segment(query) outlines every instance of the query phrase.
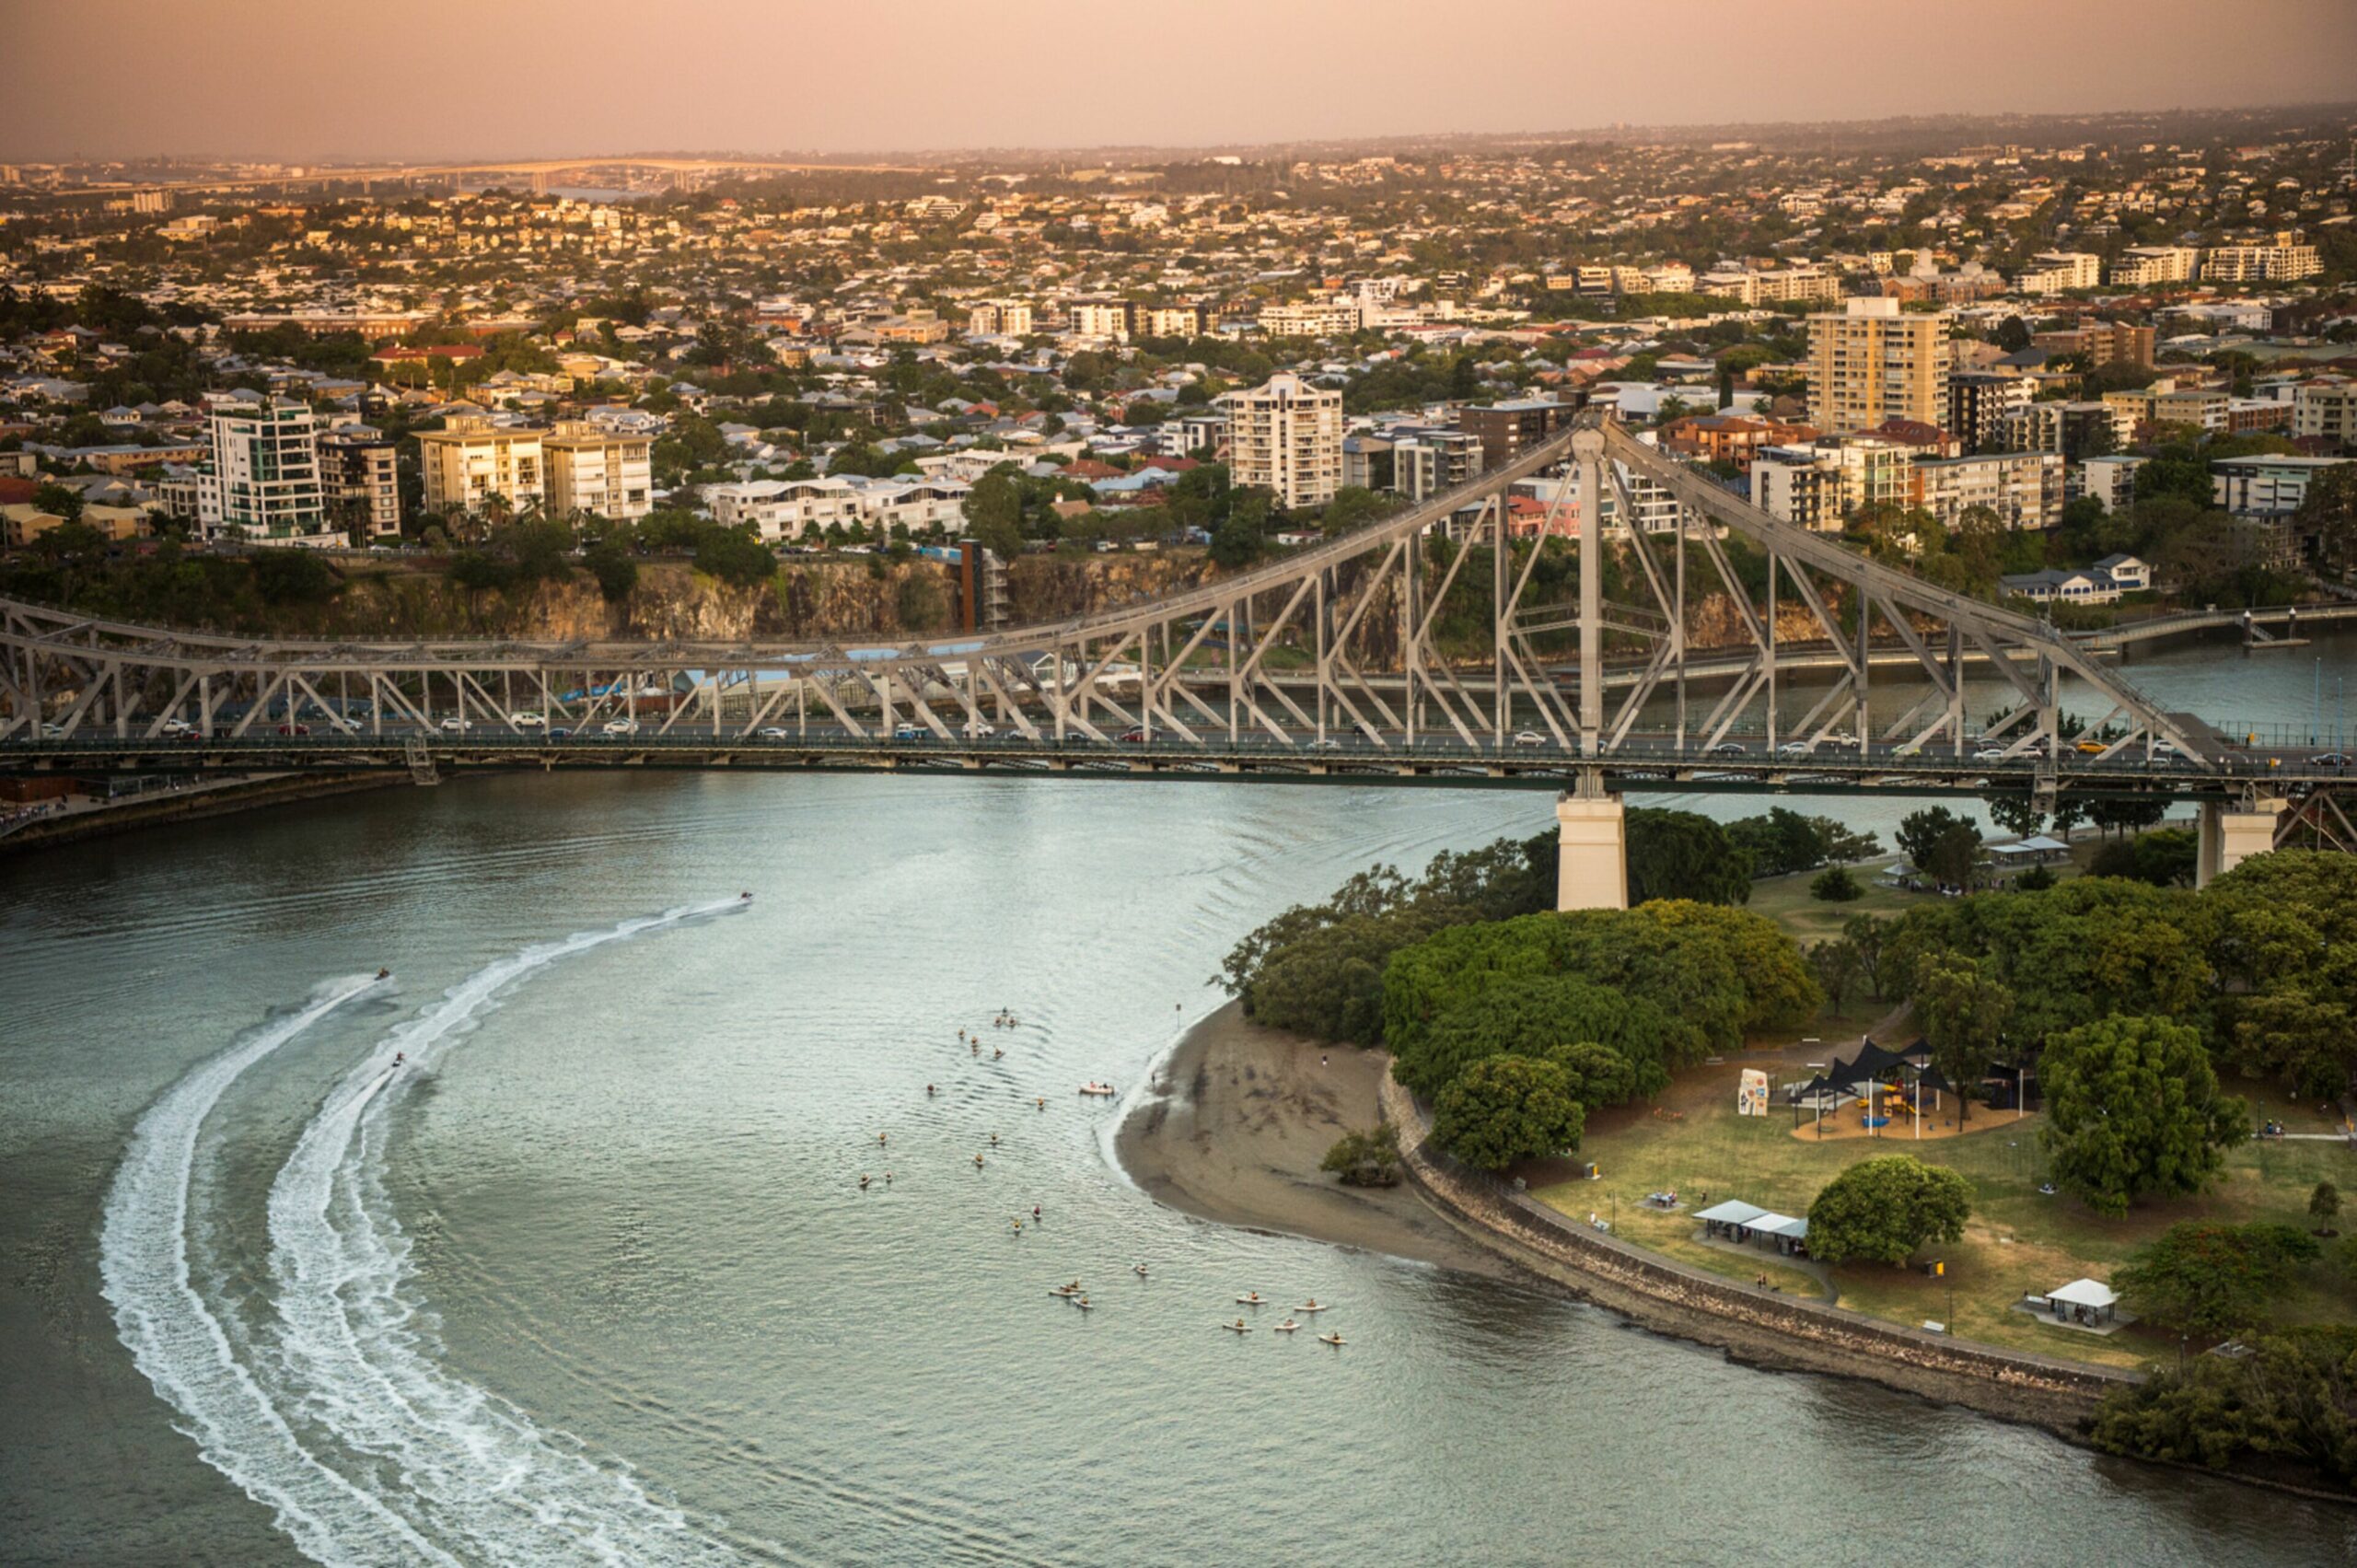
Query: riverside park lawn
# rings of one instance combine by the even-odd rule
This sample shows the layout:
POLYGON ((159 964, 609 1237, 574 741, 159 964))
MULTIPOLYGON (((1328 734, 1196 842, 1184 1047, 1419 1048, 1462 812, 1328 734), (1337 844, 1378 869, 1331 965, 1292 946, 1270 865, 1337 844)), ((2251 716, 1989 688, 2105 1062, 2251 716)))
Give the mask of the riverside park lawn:
MULTIPOLYGON (((1835 1046, 1829 1030, 1825 1046, 1751 1054, 1682 1073, 1655 1106, 1618 1106, 1591 1117, 1579 1156, 1599 1167, 1596 1180, 1565 1179, 1571 1162, 1543 1162, 1525 1172, 1537 1197, 1577 1219, 1617 1216, 1619 1235, 1689 1265, 1747 1281, 1764 1272, 1779 1289, 1825 1298, 1818 1274, 1829 1278, 1840 1305, 1908 1325, 1938 1319, 1961 1337, 2064 1357, 2128 1365, 2177 1354, 2176 1337, 2133 1326, 2107 1338, 2056 1328, 2012 1309, 2014 1302, 2083 1276, 2104 1280, 2137 1248, 2184 1219, 2275 1220, 2309 1228, 2306 1201, 2319 1179, 2349 1180, 2350 1154, 2340 1142, 2249 1141, 2228 1151, 2222 1177, 2201 1198, 2139 1202, 2122 1220, 2107 1220, 2068 1195, 2039 1195, 2046 1164, 2036 1144, 2042 1115, 1919 1144, 1896 1121, 1882 1138, 1795 1139, 1789 1108, 1755 1119, 1735 1114, 1739 1069, 1763 1066, 1779 1084, 1835 1046), (1973 1184, 1973 1208, 1961 1243, 1927 1246, 1917 1259, 1945 1260, 1945 1277, 1864 1261, 1806 1272, 1761 1249, 1729 1249, 1698 1241, 1697 1209, 1735 1198, 1787 1214, 1805 1215, 1817 1190, 1857 1159, 1903 1152, 1957 1170, 1973 1184), (1675 1189, 1683 1206, 1675 1214, 1646 1208, 1647 1193, 1675 1189)), ((2295 1132, 2334 1131, 2315 1107, 2289 1107, 2260 1084, 2229 1085, 2295 1132)), ((2282 1306, 2281 1321, 2310 1320, 2338 1315, 2328 1298, 2294 1295, 2282 1306)), ((1858 1107, 1841 1113, 1854 1126, 1858 1107)))
MULTIPOLYGON (((1520 1169, 1537 1197, 1576 1219, 1617 1217, 1618 1235, 1691 1266, 1749 1282, 1763 1272, 1778 1289, 1827 1299, 1829 1283, 1840 1305, 1911 1326, 1936 1319, 1963 1338, 2068 1358, 2127 1365, 2176 1357, 2177 1336, 2134 1325, 2107 1338, 2055 1327, 2011 1308, 2018 1300, 2083 1276, 2107 1281, 2138 1247, 2185 1219, 2276 1220, 2310 1229, 2307 1199, 2320 1179, 2357 1188, 2357 1165, 2341 1141, 2248 1141, 2228 1150, 2220 1178, 2200 1198, 2140 1202, 2122 1220, 2105 1219, 2071 1196, 2038 1194, 2048 1167, 2038 1144, 2044 1116, 1991 1121, 1984 1107, 1960 1134, 1915 1142, 1911 1123, 1895 1121, 1881 1138, 1796 1139, 1792 1109, 1780 1104, 1766 1118, 1738 1118, 1735 1107, 1740 1069, 1763 1067, 1774 1086, 1813 1074, 1808 1064, 1854 1053, 1863 1031, 1891 1044, 1917 1035, 1879 1004, 1854 998, 1803 1032, 1818 1040, 1759 1040, 1749 1053, 1680 1073, 1657 1103, 1613 1107, 1590 1116, 1577 1157, 1599 1167, 1596 1180, 1571 1179, 1574 1161, 1538 1161, 1520 1169), (1771 1249, 1730 1249, 1697 1240, 1696 1210, 1730 1199, 1803 1216, 1817 1191, 1852 1162, 1906 1152, 1961 1172, 1974 1186, 1972 1211, 1962 1242, 1927 1246, 1916 1260, 1945 1260, 1945 1276, 1862 1261, 1831 1268, 1780 1262, 1771 1249), (1682 1202, 1675 1214, 1647 1208, 1646 1194, 1675 1189, 1682 1202)), ((1809 899, 1806 876, 1760 881, 1748 907, 1775 920, 1805 948, 1854 913, 1895 914, 1923 896, 1871 887, 1864 899, 1838 905, 1809 899)), ((2313 1104, 2288 1103, 2274 1084, 2228 1081, 2222 1086, 2248 1102, 2252 1125, 2273 1117, 2293 1133, 2339 1133, 2342 1128, 2313 1104)), ((2348 1307, 2305 1285, 2279 1306, 2278 1322, 2346 1318, 2348 1307)), ((1855 1129, 1861 1109, 1852 1104, 1839 1118, 1855 1129)), ((2093 852, 2083 840, 2073 861, 2093 852)))

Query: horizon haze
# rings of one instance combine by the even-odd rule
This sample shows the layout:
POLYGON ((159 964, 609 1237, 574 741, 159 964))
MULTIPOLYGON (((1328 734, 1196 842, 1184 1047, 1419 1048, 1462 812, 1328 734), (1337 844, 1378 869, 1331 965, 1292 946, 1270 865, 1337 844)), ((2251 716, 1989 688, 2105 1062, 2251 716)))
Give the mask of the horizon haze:
POLYGON ((1900 16, 1867 0, 1832 0, 1808 29, 1701 28, 1584 0, 1495 0, 1481 28, 1434 35, 1429 12, 1390 0, 1308 0, 1281 7, 1213 0, 1146 22, 1124 6, 1016 5, 993 15, 981 41, 970 9, 924 0, 879 14, 798 3, 702 0, 653 26, 645 8, 614 0, 527 0, 498 7, 431 0, 404 8, 393 48, 359 52, 343 12, 261 7, 215 9, 195 34, 153 25, 162 9, 138 0, 27 8, 14 18, 20 60, 106 60, 107 112, 91 116, 88 73, 22 74, 0 116, 0 156, 23 162, 174 157, 412 161, 689 151, 823 155, 1248 145, 1390 136, 1550 134, 1641 126, 1868 121, 1900 116, 2069 114, 2272 108, 2347 99, 2357 52, 2357 8, 2336 0, 2245 0, 2223 29, 2218 7, 2194 0, 2152 0, 2124 37, 2116 12, 1991 0, 1962 31, 1948 17, 1900 16), (1922 68, 1861 73, 1837 36, 1922 68), (1094 52, 1126 28, 1138 46, 1109 62, 1094 52), (945 93, 926 78, 946 69, 968 89, 945 93))

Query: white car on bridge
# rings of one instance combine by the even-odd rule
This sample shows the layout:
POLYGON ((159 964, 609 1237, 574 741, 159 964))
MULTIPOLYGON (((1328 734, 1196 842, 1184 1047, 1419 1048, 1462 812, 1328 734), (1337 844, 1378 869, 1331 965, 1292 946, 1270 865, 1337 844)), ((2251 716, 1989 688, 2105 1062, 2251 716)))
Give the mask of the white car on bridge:
POLYGON ((546 720, 542 714, 533 711, 521 711, 508 714, 508 721, 511 726, 518 728, 545 728, 546 720))
POLYGON ((609 736, 626 736, 637 734, 640 727, 636 721, 625 717, 609 721, 602 727, 602 733, 609 736))

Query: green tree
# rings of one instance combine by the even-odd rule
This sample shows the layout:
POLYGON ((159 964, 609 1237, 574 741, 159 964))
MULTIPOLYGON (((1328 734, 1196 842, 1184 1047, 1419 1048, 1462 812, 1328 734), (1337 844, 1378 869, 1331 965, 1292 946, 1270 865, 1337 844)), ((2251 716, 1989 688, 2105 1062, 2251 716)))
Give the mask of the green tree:
POLYGON ((2195 1028, 2161 1016, 2113 1016, 2061 1033, 2049 1040, 2038 1069, 2049 1116, 2042 1139, 2057 1181, 2102 1214, 2118 1217, 2140 1196, 2198 1193, 2221 1167, 2224 1146, 2248 1135, 2244 1102, 2220 1094, 2213 1067, 2195 1028))
POLYGON ((2329 1226, 2337 1216, 2341 1207, 2341 1198, 2337 1187, 2331 1180, 2320 1180, 2312 1192, 2307 1211, 2323 1226, 2329 1226))
POLYGON ((1492 1057, 1474 1064, 1439 1093, 1434 1106, 1434 1136, 1457 1158, 1477 1168, 1496 1172, 1524 1159, 1552 1155, 1576 1147, 1584 1129, 1585 1109, 1572 1095, 1569 1074, 1556 1063, 1514 1055, 1492 1057))
POLYGON ((1968 1117, 1969 1089, 1984 1078, 1995 1058, 2003 1028, 2012 1012, 2014 1001, 2011 991, 1982 972, 1972 958, 1948 952, 1926 958, 1913 991, 1915 1013, 1933 1052, 1933 1063, 1955 1087, 1965 1116, 1968 1117))
POLYGON ((2290 1283, 2295 1268, 2320 1256, 2320 1244, 2293 1226, 2276 1223, 2232 1224, 2200 1221, 2178 1224, 2138 1251, 2115 1275, 2114 1286, 2146 1319, 2189 1333, 2220 1334, 2258 1326, 2271 1304, 2290 1283))
POLYGON ((777 572, 777 558, 751 534, 729 529, 714 529, 697 548, 693 563, 696 570, 736 587, 748 587, 770 581, 777 572))
POLYGON ((1884 963, 1895 923, 1870 914, 1861 913, 1851 917, 1842 925, 1842 937, 1856 948, 1862 967, 1862 973, 1875 999, 1884 1000, 1893 989, 1884 963))
POLYGON ((1978 854, 1979 837, 1968 819, 1940 806, 1914 811, 1902 819, 1894 835, 1898 847, 1917 870, 1944 882, 1962 883, 1969 878, 1971 857, 1978 854), (1957 866, 1958 848, 1968 840, 1960 871, 1957 866))
POLYGON ((1863 895, 1864 889, 1857 879, 1846 867, 1837 865, 1827 868, 1812 880, 1810 887, 1811 897, 1819 900, 1836 902, 1854 901, 1863 895))
POLYGON ((1807 1243, 1811 1256, 1832 1264, 1860 1259, 1898 1265, 1931 1241, 1959 1241, 1971 1209, 1972 1189, 1964 1177, 1950 1168, 1926 1165, 1909 1154, 1867 1158, 1850 1167, 1821 1189, 1809 1207, 1807 1243))
POLYGON ((1344 1184, 1364 1187, 1389 1187, 1400 1180, 1400 1156, 1396 1128, 1388 1122, 1379 1122, 1370 1130, 1348 1132, 1331 1146, 1320 1163, 1320 1170, 1337 1175, 1344 1184))
POLYGON ((1634 807, 1625 812, 1624 833, 1629 901, 1632 906, 1659 899, 1682 899, 1718 904, 1738 904, 1747 901, 1751 891, 1751 858, 1732 846, 1724 828, 1695 812, 1634 807))
MULTIPOLYGON (((1428 1029, 1395 1051, 1394 1076, 1413 1093, 1429 1098, 1476 1062, 1506 1053, 1558 1061, 1586 1077, 1589 1070, 1570 1053, 1584 1044, 1614 1051, 1629 1076, 1629 1086, 1608 1097, 1579 1096, 1588 1107, 1619 1103, 1633 1093, 1654 1094, 1667 1084, 1666 1063, 1678 1048, 1680 1034, 1655 1003, 1603 987, 1576 975, 1554 974, 1500 978, 1443 1011, 1428 1029)), ((1614 1074, 1597 1071, 1598 1080, 1618 1081, 1614 1074)))
POLYGON ((1865 966, 1857 945, 1845 937, 1814 942, 1806 951, 1810 967, 1830 1011, 1838 1014, 1845 998, 1864 977, 1865 966))
POLYGON ((85 499, 80 490, 52 482, 45 482, 36 487, 30 502, 37 510, 61 517, 68 524, 79 523, 84 514, 85 499))
POLYGON ((601 595, 608 602, 619 602, 628 598, 637 581, 638 566, 634 558, 619 544, 610 540, 600 540, 585 552, 585 563, 598 584, 601 595))
POLYGON ((1023 552, 1021 489, 1015 470, 1004 465, 991 470, 975 482, 963 503, 969 536, 1002 561, 1011 561, 1023 552))
POLYGON ((2018 838, 2026 838, 2038 833, 2045 823, 2046 816, 2030 796, 2012 794, 1993 794, 1985 798, 1991 819, 1999 829, 2018 838))

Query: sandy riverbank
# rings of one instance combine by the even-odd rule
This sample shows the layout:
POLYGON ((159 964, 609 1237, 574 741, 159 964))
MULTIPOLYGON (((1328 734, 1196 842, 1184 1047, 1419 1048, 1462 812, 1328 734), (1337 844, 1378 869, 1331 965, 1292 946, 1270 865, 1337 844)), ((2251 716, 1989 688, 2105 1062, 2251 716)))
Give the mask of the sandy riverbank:
POLYGON ((1144 1191, 1170 1207, 1226 1225, 1285 1233, 1492 1275, 1508 1272, 1501 1259, 1469 1241, 1407 1186, 1373 1190, 1344 1187, 1317 1166, 1344 1131, 1370 1126, 1377 1120, 1377 1088, 1389 1057, 1345 1046, 1326 1048, 1250 1024, 1233 1002, 1202 1022, 1183 1039, 1157 1074, 1161 1089, 1136 1107, 1117 1135, 1116 1150, 1122 1166, 1144 1191))

